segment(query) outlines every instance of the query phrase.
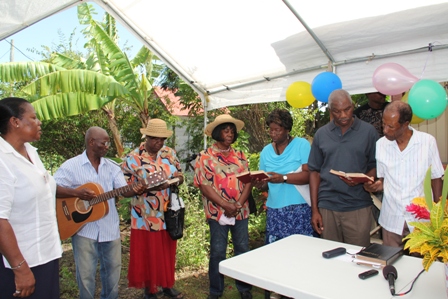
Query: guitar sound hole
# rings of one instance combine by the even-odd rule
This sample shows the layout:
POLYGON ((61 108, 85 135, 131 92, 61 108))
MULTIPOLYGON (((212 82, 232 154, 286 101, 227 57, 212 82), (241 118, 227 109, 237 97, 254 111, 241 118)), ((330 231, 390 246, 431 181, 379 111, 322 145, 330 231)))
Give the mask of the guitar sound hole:
POLYGON ((78 211, 74 211, 72 214, 73 221, 76 223, 81 223, 87 220, 90 216, 92 212, 92 208, 88 213, 81 213, 83 214, 76 212, 78 211))
POLYGON ((82 214, 84 214, 90 211, 91 211, 92 207, 89 203, 89 201, 83 200, 78 198, 75 203, 75 205, 76 211, 82 214))

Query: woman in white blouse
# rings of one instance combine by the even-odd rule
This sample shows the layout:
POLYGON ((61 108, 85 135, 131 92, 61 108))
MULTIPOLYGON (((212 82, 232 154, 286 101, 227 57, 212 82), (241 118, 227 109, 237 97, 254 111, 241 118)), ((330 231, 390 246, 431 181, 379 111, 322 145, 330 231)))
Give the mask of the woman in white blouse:
MULTIPOLYGON (((0 101, 0 298, 44 298, 48 299, 59 298, 59 259, 62 253, 56 218, 55 202, 56 184, 53 178, 45 169, 34 147, 28 143, 41 139, 41 123, 37 117, 33 106, 26 100, 19 98, 5 98, 0 101)), ((58 187, 65 197, 71 194, 77 196, 86 191, 58 187)))

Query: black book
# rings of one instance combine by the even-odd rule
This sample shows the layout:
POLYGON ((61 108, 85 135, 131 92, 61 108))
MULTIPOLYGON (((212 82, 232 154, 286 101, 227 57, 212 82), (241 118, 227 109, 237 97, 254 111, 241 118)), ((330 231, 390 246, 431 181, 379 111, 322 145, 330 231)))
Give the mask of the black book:
POLYGON ((356 259, 379 264, 384 265, 382 266, 390 265, 398 258, 403 255, 403 249, 398 247, 393 247, 375 243, 373 243, 356 254, 356 259))

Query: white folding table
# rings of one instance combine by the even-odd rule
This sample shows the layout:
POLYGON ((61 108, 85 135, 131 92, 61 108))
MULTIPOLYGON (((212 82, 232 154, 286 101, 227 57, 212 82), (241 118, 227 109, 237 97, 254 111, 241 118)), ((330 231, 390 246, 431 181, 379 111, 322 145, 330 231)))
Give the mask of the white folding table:
MULTIPOLYGON (((221 262, 219 268, 222 274, 248 283, 255 286, 290 297, 300 299, 321 299, 325 298, 340 299, 370 299, 395 298, 390 294, 388 282, 384 277, 381 268, 379 274, 365 280, 358 279, 358 274, 370 268, 358 265, 346 259, 338 258, 326 259, 322 257, 322 252, 338 247, 346 247, 349 253, 355 253, 361 247, 300 235, 294 235, 221 262)), ((422 299, 444 299, 448 298, 446 293, 444 265, 436 261, 427 272, 422 273, 414 285, 413 290, 403 298, 422 299)), ((398 294, 408 290, 413 280, 423 268, 421 259, 408 256, 402 256, 393 265, 397 268, 398 276, 395 285, 398 294)))

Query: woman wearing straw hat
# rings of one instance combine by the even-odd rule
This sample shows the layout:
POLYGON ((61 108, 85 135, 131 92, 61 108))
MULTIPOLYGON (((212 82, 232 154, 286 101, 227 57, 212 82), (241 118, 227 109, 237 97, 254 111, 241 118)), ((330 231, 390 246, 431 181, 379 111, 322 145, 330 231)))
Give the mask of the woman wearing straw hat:
MULTIPOLYGON (((219 263, 226 258, 227 238, 230 229, 236 256, 249 251, 248 236, 248 228, 249 206, 247 200, 251 191, 251 183, 244 184, 237 180, 235 175, 248 170, 247 160, 242 151, 234 150, 231 146, 237 139, 239 131, 243 128, 244 124, 241 120, 236 119, 226 114, 219 116, 211 123, 206 126, 205 133, 216 141, 213 145, 199 154, 196 161, 194 183, 201 190, 205 214, 210 228, 210 253, 209 270, 210 292, 209 299, 215 299, 222 295, 224 288, 224 277, 219 272, 219 263)), ((243 299, 252 298, 250 285, 240 281, 236 281, 236 285, 243 299)))
MULTIPOLYGON (((158 287, 162 287, 163 295, 173 298, 183 298, 183 294, 173 288, 175 281, 175 260, 177 241, 171 239, 164 223, 164 208, 169 199, 170 186, 166 183, 147 190, 143 194, 136 196, 132 199, 131 220, 130 257, 128 272, 129 287, 145 288, 145 299, 157 298, 158 287)), ((169 178, 179 178, 179 184, 183 183, 180 163, 174 149, 164 145, 164 141, 174 133, 167 129, 166 122, 160 119, 150 119, 146 128, 139 129, 146 140, 127 156, 123 166, 128 182, 138 181, 138 172, 143 168, 150 173, 163 170, 169 178)))

